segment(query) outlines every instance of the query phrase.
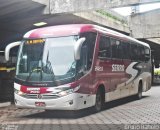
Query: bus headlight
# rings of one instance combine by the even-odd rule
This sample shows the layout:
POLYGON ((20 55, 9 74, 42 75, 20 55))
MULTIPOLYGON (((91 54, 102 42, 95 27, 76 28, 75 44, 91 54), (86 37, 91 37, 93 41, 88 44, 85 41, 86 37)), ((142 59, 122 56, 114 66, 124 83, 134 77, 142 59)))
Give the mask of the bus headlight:
POLYGON ((68 95, 79 90, 80 86, 78 86, 74 88, 67 87, 59 88, 57 89, 63 90, 58 93, 58 94, 60 97, 68 95))
POLYGON ((65 96, 69 94, 73 93, 73 89, 67 89, 69 90, 62 91, 57 94, 60 96, 65 96))
POLYGON ((26 95, 25 94, 25 93, 19 90, 15 89, 14 90, 14 91, 17 95, 22 96, 26 95))

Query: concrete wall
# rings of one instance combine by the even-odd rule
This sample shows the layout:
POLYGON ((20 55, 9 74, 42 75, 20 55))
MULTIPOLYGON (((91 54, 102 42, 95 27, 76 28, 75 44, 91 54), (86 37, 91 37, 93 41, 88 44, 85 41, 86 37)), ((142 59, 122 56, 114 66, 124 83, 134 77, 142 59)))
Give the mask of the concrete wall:
POLYGON ((107 26, 111 28, 113 28, 123 32, 129 33, 129 28, 127 24, 126 23, 122 23, 122 22, 115 19, 114 18, 103 15, 95 11, 90 11, 86 12, 74 13, 74 15, 84 18, 88 20, 93 21, 98 24, 100 25, 107 26))
POLYGON ((53 14, 57 13, 72 12, 77 12, 90 10, 103 9, 113 8, 125 6, 135 5, 145 3, 151 3, 160 1, 158 0, 97 0, 99 1, 95 0, 31 0, 45 5, 46 5, 46 8, 44 12, 48 14, 49 13, 53 14))
POLYGON ((145 13, 132 15, 130 19, 130 25, 131 35, 135 38, 142 38, 146 39, 151 38, 159 38, 160 36, 160 10, 158 10, 160 9, 156 10, 145 13))

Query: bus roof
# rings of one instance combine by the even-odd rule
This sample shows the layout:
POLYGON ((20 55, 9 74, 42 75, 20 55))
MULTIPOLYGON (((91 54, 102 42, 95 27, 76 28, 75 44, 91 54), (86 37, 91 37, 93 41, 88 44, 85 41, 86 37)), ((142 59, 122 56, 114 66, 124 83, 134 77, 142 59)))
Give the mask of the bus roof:
POLYGON ((84 32, 92 30, 93 26, 89 24, 70 24, 68 25, 61 25, 46 27, 35 29, 28 32, 24 35, 24 38, 40 38, 55 37, 61 36, 76 35, 80 33, 80 32, 84 32))
POLYGON ((129 41, 138 43, 145 46, 150 47, 149 45, 143 42, 137 40, 131 37, 125 35, 121 33, 114 31, 110 29, 105 28, 97 25, 87 24, 70 24, 66 25, 60 25, 45 27, 32 30, 28 32, 24 35, 24 38, 30 39, 45 38, 52 37, 65 36, 72 35, 76 35, 82 32, 92 31, 96 31, 106 34, 121 38, 122 39, 129 41))
POLYGON ((95 25, 94 24, 95 30, 96 30, 102 33, 114 36, 118 37, 118 38, 126 40, 132 42, 138 43, 142 45, 146 46, 150 48, 150 47, 147 43, 143 42, 140 41, 136 39, 129 36, 123 34, 110 29, 109 29, 95 25))

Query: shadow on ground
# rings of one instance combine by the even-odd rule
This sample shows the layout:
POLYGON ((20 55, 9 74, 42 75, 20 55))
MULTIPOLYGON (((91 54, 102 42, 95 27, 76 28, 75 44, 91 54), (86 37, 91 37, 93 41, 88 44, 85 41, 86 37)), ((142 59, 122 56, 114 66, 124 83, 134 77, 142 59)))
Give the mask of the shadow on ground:
MULTIPOLYGON (((75 119, 80 118, 91 115, 91 114, 95 114, 95 111, 94 113, 93 108, 87 108, 87 109, 76 111, 64 111, 56 110, 50 111, 52 110, 48 111, 45 111, 40 113, 32 114, 26 116, 22 116, 20 117, 26 118, 30 118, 30 119, 34 118, 35 120, 35 118, 52 119, 75 119)), ((129 97, 121 99, 115 101, 109 102, 105 104, 103 110, 101 111, 105 111, 118 106, 126 104, 133 101, 137 101, 136 100, 134 96, 130 96, 132 97, 129 97)), ((143 96, 143 98, 148 98, 148 96, 143 96)))

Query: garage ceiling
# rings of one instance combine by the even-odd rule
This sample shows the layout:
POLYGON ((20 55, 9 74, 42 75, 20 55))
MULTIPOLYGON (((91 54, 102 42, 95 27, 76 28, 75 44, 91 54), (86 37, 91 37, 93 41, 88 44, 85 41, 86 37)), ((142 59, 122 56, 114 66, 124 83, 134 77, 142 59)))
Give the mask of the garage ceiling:
MULTIPOLYGON (((32 29, 37 28, 32 24, 39 22, 46 22, 47 24, 46 26, 56 25, 61 24, 80 23, 95 23, 71 14, 63 14, 47 15, 43 15, 44 9, 45 9, 45 5, 35 2, 34 2, 31 0, 0 0, 0 51, 4 51, 6 45, 12 42, 19 40, 21 40, 24 34, 28 31, 32 29)), ((153 47, 156 48, 158 48, 158 46, 153 47)), ((149 39, 150 41, 153 39, 149 39)))
POLYGON ((44 5, 34 2, 31 0, 1 0, 0 3, 0 42, 0 51, 3 51, 6 45, 11 42, 18 40, 21 40, 24 34, 25 33, 30 30, 36 28, 33 24, 39 22, 45 22, 48 24, 45 26, 48 26, 60 24, 79 23, 93 23, 90 21, 88 21, 79 17, 75 16, 71 14, 65 14, 65 16, 60 14, 52 15, 42 15, 45 7, 44 5))
POLYGON ((42 10, 43 12, 44 5, 39 4, 31 1, 32 0, 1 0, 0 3, 0 42, 1 40, 0 46, 0 50, 4 50, 4 48, 8 42, 11 42, 18 38, 21 38, 23 31, 27 30, 27 29, 31 28, 31 26, 27 26, 32 22, 28 23, 24 20, 32 15, 32 16, 36 16, 41 15, 42 10))

